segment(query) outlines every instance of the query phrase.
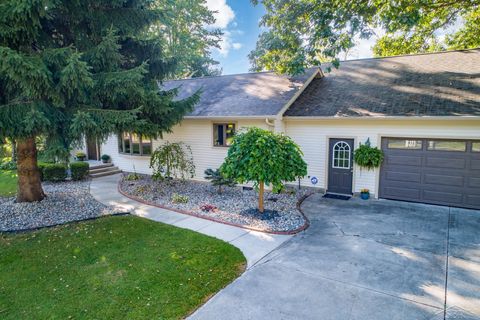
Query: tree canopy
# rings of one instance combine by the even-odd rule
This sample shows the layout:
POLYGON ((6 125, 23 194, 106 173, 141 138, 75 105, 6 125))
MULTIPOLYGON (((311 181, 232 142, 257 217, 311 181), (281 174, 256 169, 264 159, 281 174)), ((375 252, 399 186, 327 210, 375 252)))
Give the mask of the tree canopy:
POLYGON ((231 178, 240 183, 253 182, 255 187, 258 187, 260 191, 259 198, 259 211, 263 213, 263 194, 264 184, 268 186, 272 185, 274 190, 280 190, 284 182, 294 181, 299 178, 307 175, 307 166, 305 162, 302 158, 303 154, 298 145, 293 142, 290 137, 280 134, 276 134, 269 131, 254 127, 245 131, 237 133, 234 137, 226 158, 220 169, 221 173, 227 178, 231 178))
POLYGON ((460 0, 456 1, 444 0, 401 0, 393 2, 388 0, 369 1, 365 0, 353 1, 327 0, 251 0, 255 4, 262 3, 267 10, 260 23, 268 29, 259 36, 256 49, 251 52, 249 56, 253 70, 258 71, 268 69, 279 73, 298 74, 311 65, 317 65, 324 61, 333 61, 337 66, 339 55, 346 52, 355 46, 356 40, 371 37, 376 27, 385 30, 386 35, 379 40, 374 50, 376 55, 385 55, 432 51, 440 49, 462 49, 480 46, 479 0, 460 0), (459 30, 446 36, 444 41, 436 36, 436 32, 463 20, 464 24, 459 30))
POLYGON ((127 131, 154 137, 170 130, 194 104, 198 99, 198 94, 181 101, 174 100, 177 91, 159 92, 158 82, 189 70, 197 64, 176 55, 176 47, 185 47, 186 42, 195 43, 196 59, 208 59, 206 48, 215 43, 215 31, 207 32, 201 26, 212 19, 211 13, 200 4, 193 7, 203 10, 191 15, 193 31, 185 29, 189 21, 177 19, 175 26, 164 26, 167 21, 174 21, 167 15, 177 12, 176 4, 184 6, 192 1, 102 0, 68 1, 47 0, 29 1, 5 0, 0 3, 0 140, 13 137, 18 143, 18 162, 19 188, 18 201, 34 201, 43 198, 36 165, 36 150, 35 137, 45 136, 49 147, 64 150, 69 148, 71 144, 82 139, 87 133, 101 140, 113 133, 127 131), (174 35, 185 37, 187 33, 190 38, 182 40, 170 40, 174 35), (169 31, 162 34, 163 27, 169 31))

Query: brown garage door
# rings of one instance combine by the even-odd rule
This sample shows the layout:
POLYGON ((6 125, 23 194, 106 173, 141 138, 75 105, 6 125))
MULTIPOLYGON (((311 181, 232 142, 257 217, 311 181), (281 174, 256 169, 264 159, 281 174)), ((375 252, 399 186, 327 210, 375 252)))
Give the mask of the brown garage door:
POLYGON ((382 147, 385 157, 381 170, 379 196, 383 198, 420 202, 461 207, 480 209, 480 141, 464 140, 447 140, 416 138, 382 138, 382 147))

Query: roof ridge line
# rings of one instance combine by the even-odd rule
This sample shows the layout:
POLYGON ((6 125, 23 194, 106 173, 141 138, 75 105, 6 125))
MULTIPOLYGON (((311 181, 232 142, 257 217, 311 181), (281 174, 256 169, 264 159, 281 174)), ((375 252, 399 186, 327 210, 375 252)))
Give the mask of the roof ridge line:
POLYGON ((448 50, 432 52, 417 53, 407 54, 403 54, 390 56, 380 57, 360 58, 348 60, 342 60, 340 61, 341 63, 357 61, 377 60, 395 58, 401 57, 420 56, 429 55, 446 54, 444 53, 462 52, 480 50, 480 47, 475 47, 477 48, 464 49, 448 50))

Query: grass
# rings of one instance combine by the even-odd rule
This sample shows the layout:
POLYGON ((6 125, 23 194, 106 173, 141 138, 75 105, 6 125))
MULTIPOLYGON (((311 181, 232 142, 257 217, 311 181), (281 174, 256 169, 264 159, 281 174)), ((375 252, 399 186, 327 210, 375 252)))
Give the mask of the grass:
POLYGON ((233 280, 243 272, 246 260, 238 249, 219 240, 190 231, 132 216, 116 216, 20 234, 0 234, 0 319, 127 319, 174 319, 183 318, 202 304, 211 296, 233 280))
POLYGON ((16 193, 17 185, 17 176, 16 171, 14 171, 0 170, 0 196, 12 196, 16 193))

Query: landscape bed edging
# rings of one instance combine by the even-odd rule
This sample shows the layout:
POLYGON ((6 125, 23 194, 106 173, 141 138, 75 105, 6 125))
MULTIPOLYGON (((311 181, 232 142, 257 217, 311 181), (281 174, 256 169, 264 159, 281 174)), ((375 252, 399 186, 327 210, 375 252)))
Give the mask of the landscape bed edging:
POLYGON ((245 229, 269 234, 284 235, 293 235, 305 230, 310 226, 310 222, 301 209, 301 205, 313 192, 303 196, 298 200, 296 204, 296 208, 301 214, 305 221, 305 223, 300 227, 293 230, 287 231, 274 231, 264 230, 257 228, 234 223, 200 215, 193 212, 169 207, 142 199, 138 197, 131 195, 125 192, 121 188, 121 184, 122 180, 120 180, 117 185, 117 189, 119 193, 128 198, 135 201, 152 206, 160 208, 195 217, 223 224, 241 228, 245 229))

